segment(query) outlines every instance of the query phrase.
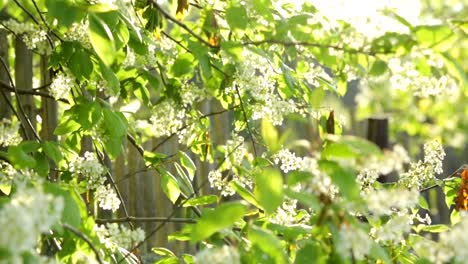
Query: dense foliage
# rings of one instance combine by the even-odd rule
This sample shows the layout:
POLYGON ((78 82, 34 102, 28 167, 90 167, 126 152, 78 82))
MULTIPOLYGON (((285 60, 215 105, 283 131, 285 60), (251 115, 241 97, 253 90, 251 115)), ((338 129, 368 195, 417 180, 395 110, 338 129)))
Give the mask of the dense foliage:
POLYGON ((468 209, 468 172, 443 172, 444 146, 465 147, 468 128, 468 90, 466 73, 467 9, 461 2, 412 1, 305 1, 257 0, 236 1, 78 0, 0 0, 0 26, 2 41, 0 90, 1 94, 0 153, 0 263, 138 263, 144 253, 137 249, 174 218, 177 210, 184 207, 191 221, 171 236, 172 240, 188 241, 195 247, 187 252, 173 252, 162 245, 152 250, 159 256, 158 263, 463 263, 467 257, 468 240, 463 233, 468 227, 468 219, 458 212, 468 209), (118 159, 127 166, 133 158, 127 149, 133 147, 144 160, 144 169, 153 171, 174 209, 154 230, 144 230, 133 225, 114 177, 112 164, 118 159), (337 99, 347 94, 350 84, 357 84, 355 113, 358 120, 381 113, 391 117, 393 139, 415 137, 410 154, 400 143, 384 150, 361 138, 343 134, 352 122, 345 107, 337 99), (456 205, 450 225, 433 224, 423 193, 435 186, 443 186, 448 207, 456 205), (30 77, 31 88, 21 73, 27 66, 20 60, 31 51, 31 66, 36 69, 30 77), (126 222, 99 224, 95 220, 105 210, 108 217, 126 216, 126 222), (180 146, 172 153, 163 153, 158 147, 175 138, 180 146), (396 181, 383 184, 376 179, 391 173, 399 176, 396 181), (302 125, 312 127, 304 140, 294 128, 302 125), (225 116, 223 131, 213 125, 215 116, 225 116), (212 169, 204 174, 198 167, 202 163, 210 163, 212 169), (423 146, 419 161, 415 156, 415 146, 423 146), (208 184, 214 190, 208 194, 202 190, 208 184), (32 110, 40 107, 40 115, 32 110))

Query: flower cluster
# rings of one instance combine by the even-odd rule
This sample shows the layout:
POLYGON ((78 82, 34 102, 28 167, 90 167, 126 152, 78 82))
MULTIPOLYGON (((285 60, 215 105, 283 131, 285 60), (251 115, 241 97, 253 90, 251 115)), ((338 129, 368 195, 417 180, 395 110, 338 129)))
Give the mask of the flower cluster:
POLYGON ((166 100, 155 106, 150 121, 153 125, 152 133, 153 131, 155 137, 159 137, 168 136, 177 132, 184 126, 184 120, 186 116, 186 112, 184 108, 179 108, 173 107, 177 104, 171 100, 166 100))
POLYGON ((362 196, 363 195, 369 192, 374 190, 373 184, 376 182, 379 177, 378 171, 369 169, 364 169, 357 175, 356 180, 360 188, 362 196))
POLYGON ((256 120, 264 118, 268 118, 274 125, 282 125, 285 116, 298 111, 297 107, 294 101, 290 100, 284 100, 276 93, 276 80, 277 70, 273 68, 272 62, 264 57, 244 49, 243 56, 250 58, 243 61, 242 65, 239 66, 237 71, 234 76, 234 80, 231 86, 225 89, 225 94, 238 96, 237 91, 242 95, 247 93, 253 102, 248 102, 253 111, 251 119, 256 120))
POLYGON ((104 184, 105 180, 105 176, 107 169, 101 164, 97 158, 94 153, 88 151, 84 153, 84 157, 77 157, 70 165, 70 172, 78 174, 82 176, 87 183, 86 187, 88 190, 95 189, 99 187, 104 184))
MULTIPOLYGON (((36 248, 40 234, 48 231, 61 217, 64 206, 64 202, 62 197, 58 197, 45 193, 39 188, 33 188, 20 185, 17 191, 11 196, 11 200, 0 209, 0 226, 2 226, 2 234, 0 237, 0 248, 7 249, 13 258, 19 258, 22 253, 29 252, 36 255, 36 248)), ((12 261, 12 263, 20 263, 18 262, 12 261)))
POLYGON ((229 246, 225 246, 218 248, 208 248, 201 251, 196 254, 194 264, 203 264, 207 263, 218 264, 239 264, 241 263, 240 259, 240 255, 236 247, 229 246))
POLYGON ((105 225, 107 226, 101 225, 100 226, 96 225, 94 226, 94 230, 100 241, 105 247, 110 249, 114 251, 118 248, 132 249, 134 247, 145 239, 145 232, 140 228, 133 230, 129 229, 125 226, 114 223, 109 223, 105 225))
POLYGON ((73 23, 69 30, 64 34, 64 40, 71 41, 75 41, 79 42, 82 46, 88 49, 92 48, 90 40, 88 34, 89 27, 89 23, 87 19, 85 19, 78 23, 73 23))
POLYGON ((116 212, 119 209, 121 202, 116 193, 114 189, 109 185, 100 185, 95 191, 94 196, 95 198, 98 203, 99 207, 105 210, 112 210, 112 212, 116 212))
POLYGON ((439 241, 435 242, 426 240, 422 240, 414 246, 416 249, 425 253, 424 256, 428 258, 432 263, 451 263, 451 260, 457 263, 464 263, 468 257, 468 251, 464 249, 468 248, 468 239, 465 234, 468 227, 468 217, 464 216, 459 224, 453 227, 450 231, 441 233, 439 241))
POLYGON ((8 119, 4 119, 0 121, 0 147, 6 147, 12 145, 16 145, 20 143, 22 139, 18 132, 20 126, 19 122, 13 123, 8 119))
POLYGON ((49 90, 51 94, 55 99, 66 98, 70 92, 75 83, 75 79, 71 76, 68 74, 63 72, 59 72, 54 78, 50 86, 49 85, 49 90))
POLYGON ((368 253, 372 246, 373 242, 368 234, 361 229, 348 224, 341 224, 339 231, 339 239, 337 242, 337 250, 341 256, 350 257, 351 252, 353 256, 356 260, 363 260, 368 253))
POLYGON ((413 189, 413 190, 400 189, 396 188, 397 189, 382 189, 368 192, 365 196, 366 203, 369 211, 378 216, 385 215, 389 215, 393 213, 397 210, 404 210, 407 208, 411 208, 418 204, 419 196, 420 195, 418 191, 413 189))
POLYGON ((281 150, 272 156, 275 164, 281 164, 280 167, 281 170, 286 173, 290 171, 295 171, 297 170, 310 172, 313 176, 311 180, 307 184, 306 188, 314 193, 319 194, 327 194, 332 200, 339 191, 338 187, 333 184, 331 179, 328 175, 323 172, 319 170, 317 160, 311 157, 297 157, 296 154, 287 149, 283 148, 281 150))
POLYGON ((279 165, 281 162, 280 168, 284 173, 288 173, 290 171, 301 170, 305 167, 304 160, 302 157, 297 157, 296 154, 285 148, 282 148, 282 149, 272 156, 273 160, 276 165, 279 165))
POLYGON ((310 215, 304 211, 298 210, 297 205, 297 200, 291 199, 286 197, 282 205, 278 207, 275 213, 269 219, 270 222, 282 225, 291 225, 301 223, 307 223, 310 219, 310 215))
POLYGON ((216 189, 221 190, 221 194, 225 196, 229 196, 234 195, 235 191, 229 184, 232 180, 244 187, 252 188, 253 182, 251 178, 238 174, 236 167, 241 166, 244 159, 248 152, 244 144, 244 138, 238 134, 232 133, 232 139, 226 141, 226 145, 222 147, 225 157, 224 162, 220 166, 218 170, 210 171, 208 175, 209 182, 211 187, 216 189), (228 173, 230 177, 223 177, 222 172, 228 173))
POLYGON ((404 235, 411 231, 411 226, 413 223, 413 216, 406 214, 404 211, 402 214, 398 214, 392 218, 383 225, 379 227, 373 227, 370 232, 370 235, 375 238, 375 242, 388 242, 397 244, 404 243, 404 235))
POLYGON ((419 160, 418 162, 414 162, 410 164, 410 169, 406 172, 400 175, 400 182, 410 188, 415 188, 419 189, 426 184, 435 179, 435 174, 439 174, 443 172, 442 166, 442 162, 445 156, 444 150, 441 144, 437 141, 434 141, 424 144, 424 161, 419 160))
POLYGON ((46 54, 50 52, 50 48, 47 39, 47 32, 43 30, 36 25, 32 23, 23 23, 10 19, 3 23, 4 27, 12 31, 16 34, 20 36, 27 48, 31 50, 36 50, 42 54, 46 54))
POLYGON ((454 95, 458 87, 456 81, 450 77, 445 75, 438 78, 433 75, 429 76, 423 75, 419 72, 413 60, 418 59, 412 57, 411 60, 406 60, 398 58, 394 58, 389 61, 388 66, 392 74, 390 78, 391 88, 405 91, 412 90, 415 96, 426 97, 443 94, 450 95, 454 95))

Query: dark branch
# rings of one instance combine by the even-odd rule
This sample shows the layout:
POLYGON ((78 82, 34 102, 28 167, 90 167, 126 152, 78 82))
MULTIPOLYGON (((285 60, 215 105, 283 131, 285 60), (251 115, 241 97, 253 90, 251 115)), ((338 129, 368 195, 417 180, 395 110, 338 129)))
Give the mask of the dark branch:
POLYGON ((85 241, 90 247, 95 254, 96 255, 96 259, 100 264, 104 264, 103 260, 102 260, 98 250, 94 245, 90 239, 84 234, 78 230, 71 226, 67 224, 63 224, 63 227, 71 232, 85 241))
POLYGON ((116 223, 135 222, 163 222, 184 223, 195 223, 197 222, 193 219, 189 218, 180 218, 158 217, 136 217, 131 216, 127 217, 111 219, 95 219, 95 222, 99 224, 112 223, 116 223))

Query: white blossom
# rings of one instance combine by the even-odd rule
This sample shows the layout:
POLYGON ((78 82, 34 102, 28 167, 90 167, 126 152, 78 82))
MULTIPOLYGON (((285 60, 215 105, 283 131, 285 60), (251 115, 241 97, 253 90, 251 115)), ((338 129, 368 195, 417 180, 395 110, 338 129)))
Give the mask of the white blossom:
POLYGON ((25 187, 24 185, 19 185, 17 191, 11 196, 11 200, 0 209, 0 226, 2 226, 2 234, 0 237, 0 248, 7 249, 14 256, 18 256, 27 251, 34 252, 39 240, 39 235, 49 230, 54 224, 58 222, 61 217, 64 206, 63 198, 44 193, 40 188, 25 187))
POLYGON ((71 162, 70 167, 70 172, 82 175, 86 181, 88 190, 95 189, 101 186, 105 181, 105 174, 107 170, 104 165, 103 166, 92 152, 85 152, 83 157, 78 157, 73 161, 71 162))
POLYGON ((20 36, 27 48, 31 50, 36 50, 42 54, 47 54, 50 52, 50 48, 49 44, 47 40, 47 32, 35 24, 33 23, 22 23, 17 21, 13 19, 9 19, 3 23, 7 29, 11 30, 16 34, 20 36))
POLYGON ((66 98, 75 84, 75 81, 73 77, 68 74, 63 72, 59 72, 54 78, 50 86, 49 85, 49 90, 51 94, 55 99, 66 98))
POLYGON ((118 248, 132 249, 134 247, 145 239, 145 231, 139 228, 132 230, 123 225, 120 225, 116 223, 107 223, 106 225, 94 226, 94 230, 100 241, 105 247, 110 249, 114 251, 118 248))
POLYGON ((407 208, 411 208, 418 204, 419 198, 419 193, 416 189, 411 190, 401 189, 395 188, 397 189, 382 189, 371 191, 365 194, 364 198, 368 207, 369 211, 378 216, 385 215, 389 215, 393 213, 396 209, 402 210, 407 208))
POLYGON ((213 264, 241 264, 240 257, 238 250, 235 247, 223 245, 225 246, 218 248, 208 248, 201 251, 196 254, 194 264, 204 264, 208 263, 213 264))
POLYGON ((411 226, 413 223, 413 216, 404 213, 398 214, 393 216, 390 220, 383 225, 379 227, 373 227, 371 230, 370 235, 375 238, 376 242, 390 242, 399 244, 401 243, 405 243, 404 235, 411 231, 411 226))
POLYGON ((339 238, 336 245, 337 249, 341 256, 347 257, 351 257, 350 254, 352 254, 356 260, 363 260, 368 253, 372 246, 372 241, 369 235, 358 227, 352 226, 348 224, 341 224, 339 231, 339 238))
POLYGON ((94 195, 95 199, 98 203, 99 207, 105 210, 112 210, 112 212, 116 212, 119 209, 121 202, 117 195, 117 194, 113 188, 109 185, 102 185, 98 187, 97 188, 94 195))
POLYGON ((416 188, 420 189, 422 187, 426 184, 435 179, 435 174, 439 174, 443 172, 442 166, 442 162, 445 156, 444 150, 441 144, 437 141, 431 141, 424 144, 424 161, 412 162, 408 171, 400 175, 400 182, 410 188, 416 188))
POLYGON ((0 121, 0 147, 6 147, 11 145, 15 145, 19 144, 22 140, 21 136, 19 134, 19 129, 20 125, 19 122, 12 123, 10 119, 4 119, 0 121))
POLYGON ((185 109, 176 107, 176 103, 171 100, 167 100, 156 105, 150 120, 153 126, 152 131, 155 137, 159 137, 168 136, 177 132, 184 126, 184 120, 186 116, 186 112, 185 109))

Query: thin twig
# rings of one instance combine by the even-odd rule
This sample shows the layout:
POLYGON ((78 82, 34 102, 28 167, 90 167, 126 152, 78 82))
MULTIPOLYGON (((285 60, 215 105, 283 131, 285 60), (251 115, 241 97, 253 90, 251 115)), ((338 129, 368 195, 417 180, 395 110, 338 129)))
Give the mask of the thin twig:
POLYGON ((63 102, 67 104, 70 104, 70 102, 66 99, 61 98, 57 99, 55 98, 51 95, 47 93, 38 91, 37 90, 21 89, 17 88, 15 91, 15 88, 0 80, 0 88, 3 88, 11 92, 18 92, 18 94, 35 95, 56 100, 63 102))
POLYGON ((213 48, 217 48, 220 46, 210 44, 209 42, 197 34, 193 31, 186 25, 180 21, 173 17, 162 8, 159 5, 156 0, 152 0, 153 5, 158 9, 165 18, 173 22, 182 28, 198 40, 207 46, 213 48))
POLYGON ((257 156, 256 145, 251 128, 250 127, 247 116, 244 106, 242 98, 239 90, 237 85, 234 85, 235 90, 240 102, 240 106, 248 132, 250 136, 252 144, 253 150, 255 157, 257 156))
POLYGON ((336 50, 338 50, 350 53, 358 53, 365 54, 371 56, 376 56, 377 54, 376 52, 361 50, 348 48, 336 45, 323 44, 319 43, 315 43, 304 41, 285 41, 273 39, 263 39, 265 40, 255 41, 245 41, 239 44, 240 45, 244 46, 251 45, 258 46, 264 44, 276 44, 288 47, 289 46, 305 46, 323 48, 330 48, 336 50))
MULTIPOLYGON (((8 77, 11 85, 13 87, 15 94, 17 98, 18 107, 26 122, 36 138, 38 142, 41 142, 41 140, 35 129, 32 124, 29 118, 26 114, 19 99, 19 94, 15 85, 13 81, 13 79, 6 63, 2 57, 0 57, 0 61, 3 66, 8 77)), ((27 134, 24 135, 27 137, 27 134)))
POLYGON ((104 264, 104 261, 102 260, 98 250, 94 245, 90 239, 83 233, 71 226, 67 224, 63 224, 63 227, 73 233, 77 236, 84 240, 90 247, 95 254, 96 255, 96 259, 100 264, 104 264))
POLYGON ((111 219, 95 219, 95 222, 99 224, 112 223, 116 223, 135 222, 164 222, 185 223, 196 223, 196 220, 189 218, 177 218, 167 219, 167 217, 140 217, 128 216, 130 217, 126 217, 111 219))

